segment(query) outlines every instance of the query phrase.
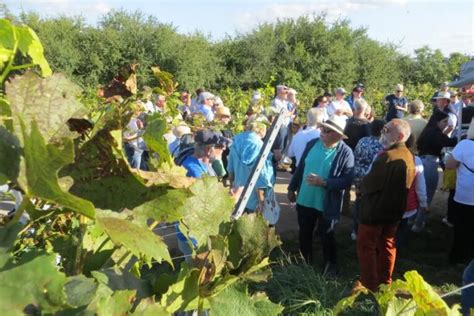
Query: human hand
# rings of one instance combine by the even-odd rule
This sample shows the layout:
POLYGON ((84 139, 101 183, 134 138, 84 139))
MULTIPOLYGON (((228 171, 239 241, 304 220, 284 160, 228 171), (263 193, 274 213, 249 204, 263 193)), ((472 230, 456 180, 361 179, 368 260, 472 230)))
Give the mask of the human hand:
POLYGON ((292 203, 296 202, 296 193, 294 191, 290 191, 290 189, 287 193, 287 197, 290 202, 292 203))
POLYGON ((317 186, 323 186, 325 185, 325 181, 323 178, 316 174, 310 173, 306 178, 306 182, 308 185, 317 186))

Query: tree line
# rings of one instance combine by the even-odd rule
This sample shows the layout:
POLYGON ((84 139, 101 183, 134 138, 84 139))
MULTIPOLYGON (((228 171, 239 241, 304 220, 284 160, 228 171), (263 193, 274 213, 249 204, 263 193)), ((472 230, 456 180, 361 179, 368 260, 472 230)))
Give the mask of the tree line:
POLYGON ((159 65, 163 70, 173 73, 181 89, 193 90, 200 86, 214 91, 226 88, 248 90, 258 88, 269 82, 282 83, 295 88, 303 94, 313 97, 317 94, 342 86, 350 89, 357 81, 366 84, 368 98, 380 100, 383 94, 391 91, 396 83, 400 82, 413 89, 412 93, 429 96, 442 81, 450 81, 458 72, 461 64, 469 60, 469 56, 457 52, 446 56, 438 49, 434 50, 426 46, 416 49, 413 56, 402 54, 396 44, 379 42, 370 38, 366 28, 355 28, 345 19, 330 23, 324 15, 302 17, 261 24, 246 33, 238 33, 218 41, 214 41, 198 31, 191 34, 180 34, 173 25, 160 22, 157 18, 139 11, 133 12, 114 10, 100 17, 94 27, 86 23, 84 17, 69 17, 43 18, 33 12, 25 12, 13 17, 4 7, 4 14, 18 22, 27 24, 36 31, 45 48, 45 55, 54 71, 63 72, 87 88, 94 88, 98 85, 109 82, 116 74, 119 67, 125 64, 138 63, 138 82, 142 85, 154 85, 154 79, 150 66, 159 65))

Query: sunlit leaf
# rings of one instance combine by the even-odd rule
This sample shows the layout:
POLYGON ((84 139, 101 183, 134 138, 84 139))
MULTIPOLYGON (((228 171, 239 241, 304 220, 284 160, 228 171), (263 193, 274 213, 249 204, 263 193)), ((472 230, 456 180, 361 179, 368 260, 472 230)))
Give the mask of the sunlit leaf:
POLYGON ((2 18, 4 19, 0 19, 0 47, 7 48, 5 49, 13 50, 15 44, 14 31, 14 27, 11 22, 10 20, 6 19, 2 18))
POLYGON ((34 31, 30 28, 26 26, 23 27, 17 26, 15 28, 16 35, 18 42, 18 48, 25 56, 29 56, 33 64, 37 65, 41 68, 41 72, 43 76, 51 76, 52 72, 50 67, 44 56, 44 50, 42 45, 38 37, 34 31))
POLYGON ((139 304, 132 315, 139 316, 168 316, 172 315, 172 314, 166 311, 165 307, 164 307, 158 303, 154 302, 151 298, 146 300, 141 300, 139 304))
POLYGON ((181 230, 187 233, 197 240, 199 246, 206 246, 209 235, 218 235, 220 223, 230 221, 230 216, 233 209, 233 201, 221 183, 220 184, 214 176, 197 180, 190 188, 193 196, 187 199, 184 209, 185 212, 182 221, 186 224, 180 226, 181 230))
POLYGON ((223 316, 231 315, 262 316, 278 315, 283 311, 283 307, 270 301, 264 293, 257 293, 252 296, 248 294, 247 286, 243 285, 234 285, 221 292, 217 295, 209 299, 210 307, 210 312, 212 315, 223 316))
POLYGON ((31 134, 27 134, 23 127, 24 149, 24 153, 26 169, 26 176, 28 185, 26 189, 29 194, 60 205, 92 218, 95 216, 95 209, 93 204, 86 200, 80 198, 62 190, 58 182, 58 170, 68 163, 72 162, 74 154, 72 141, 68 139, 65 140, 62 148, 56 145, 46 144, 44 139, 41 134, 35 121, 31 123, 31 134))
POLYGON ((109 288, 103 284, 99 284, 96 296, 88 306, 86 311, 92 311, 96 315, 125 315, 132 309, 135 298, 135 291, 131 290, 123 290, 113 291, 109 288))
POLYGON ((0 97, 0 124, 4 125, 7 130, 11 132, 13 132, 14 131, 13 126, 12 115, 11 111, 10 106, 7 100, 2 97, 0 97))
POLYGON ((160 163, 167 163, 171 165, 172 161, 170 153, 168 149, 167 141, 163 137, 167 130, 167 123, 159 112, 153 115, 148 117, 147 124, 143 138, 149 149, 154 152, 158 153, 160 163))
POLYGON ((105 216, 101 213, 98 212, 97 221, 109 236, 114 243, 118 245, 122 245, 138 257, 145 255, 149 258, 153 258, 160 263, 164 260, 172 264, 171 258, 166 245, 161 239, 161 237, 146 229, 127 220, 114 217, 105 216))
POLYGON ((146 222, 146 220, 151 219, 161 222, 169 222, 178 221, 182 216, 184 212, 184 207, 186 203, 186 199, 192 195, 189 191, 180 189, 170 189, 163 195, 158 198, 145 203, 135 208, 133 213, 135 217, 140 218, 142 222, 146 222))
POLYGON ((21 117, 28 127, 32 120, 36 121, 43 137, 48 141, 54 136, 58 138, 64 133, 69 133, 67 122, 70 118, 83 112, 84 108, 77 98, 81 91, 80 87, 70 81, 61 74, 56 74, 47 78, 41 78, 29 70, 25 74, 13 77, 10 81, 6 83, 6 95, 7 99, 10 103, 16 134, 21 131, 19 121, 21 117))

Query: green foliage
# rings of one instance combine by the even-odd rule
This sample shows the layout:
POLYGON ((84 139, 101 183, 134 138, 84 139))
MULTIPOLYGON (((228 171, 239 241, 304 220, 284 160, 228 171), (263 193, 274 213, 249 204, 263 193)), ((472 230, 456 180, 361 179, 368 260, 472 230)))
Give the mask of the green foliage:
POLYGON ((259 315, 263 316, 268 315, 279 315, 283 310, 282 306, 271 302, 264 293, 257 293, 252 296, 249 296, 246 286, 238 285, 229 287, 214 297, 209 300, 211 309, 214 315, 259 315))
POLYGON ((16 26, 6 19, 0 19, 0 84, 3 84, 5 80, 11 71, 23 69, 36 65, 40 67, 43 76, 49 76, 52 72, 43 54, 43 47, 36 33, 30 28, 26 26, 16 26), (18 54, 25 57, 31 63, 24 65, 15 65, 15 60, 18 54))
POLYGON ((21 151, 19 142, 15 135, 12 134, 6 129, 2 126, 0 126, 0 184, 6 183, 8 179, 11 181, 17 178, 19 173, 20 155, 21 151))
POLYGON ((0 270, 0 281, 2 285, 2 291, 0 308, 0 312, 5 315, 23 315, 24 311, 41 311, 47 313, 55 312, 66 306, 66 294, 64 290, 66 279, 65 275, 58 271, 55 262, 55 255, 49 255, 38 253, 30 253, 24 257, 22 261, 15 263, 9 262, 0 270))
MULTIPOLYGON (((416 271, 409 271, 404 274, 405 280, 396 280, 390 285, 382 285, 378 292, 372 293, 380 309, 382 315, 419 315, 423 314, 444 315, 461 315, 459 311, 459 306, 454 305, 451 309, 446 303, 416 271)), ((357 291, 355 291, 352 295, 341 300, 337 305, 334 312, 338 314, 347 308, 353 305, 356 299, 361 293, 368 294, 369 292, 366 288, 362 287, 357 291)))
POLYGON ((23 76, 16 76, 6 84, 6 96, 11 108, 14 123, 15 131, 20 134, 20 118, 28 125, 34 120, 44 138, 48 140, 54 137, 57 139, 67 135, 69 131, 66 125, 67 120, 72 117, 83 116, 85 109, 78 99, 81 92, 80 88, 60 74, 56 74, 47 78, 41 78, 29 70, 23 76))

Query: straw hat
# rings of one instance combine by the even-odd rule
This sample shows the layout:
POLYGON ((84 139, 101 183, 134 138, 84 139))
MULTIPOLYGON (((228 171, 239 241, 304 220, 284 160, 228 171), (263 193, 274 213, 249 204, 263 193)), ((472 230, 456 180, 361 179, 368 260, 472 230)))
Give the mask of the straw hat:
POLYGON ((226 116, 230 117, 231 115, 230 109, 229 108, 224 106, 219 106, 221 107, 217 107, 215 113, 216 116, 226 116))

